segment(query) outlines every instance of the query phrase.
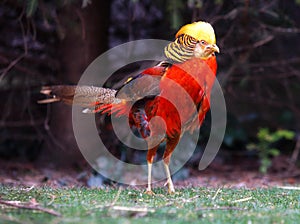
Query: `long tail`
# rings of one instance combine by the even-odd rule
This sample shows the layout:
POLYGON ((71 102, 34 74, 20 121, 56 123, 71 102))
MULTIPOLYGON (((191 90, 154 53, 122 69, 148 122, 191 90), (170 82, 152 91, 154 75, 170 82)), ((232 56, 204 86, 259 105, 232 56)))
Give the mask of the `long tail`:
POLYGON ((101 105, 107 105, 118 104, 122 102, 122 100, 116 97, 117 91, 112 89, 99 87, 89 86, 62 85, 58 85, 54 86, 43 86, 40 92, 45 95, 49 96, 49 98, 37 101, 41 104, 57 102, 61 101, 65 103, 70 105, 74 104, 87 108, 83 111, 85 112, 99 112, 92 109, 88 109, 94 107, 101 108, 101 105))

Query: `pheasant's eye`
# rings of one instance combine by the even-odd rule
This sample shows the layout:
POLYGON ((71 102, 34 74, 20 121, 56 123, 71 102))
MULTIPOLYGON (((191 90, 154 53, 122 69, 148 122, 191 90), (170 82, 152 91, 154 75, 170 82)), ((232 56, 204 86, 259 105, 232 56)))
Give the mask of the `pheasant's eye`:
POLYGON ((207 42, 203 40, 202 40, 199 42, 203 45, 207 45, 207 42))

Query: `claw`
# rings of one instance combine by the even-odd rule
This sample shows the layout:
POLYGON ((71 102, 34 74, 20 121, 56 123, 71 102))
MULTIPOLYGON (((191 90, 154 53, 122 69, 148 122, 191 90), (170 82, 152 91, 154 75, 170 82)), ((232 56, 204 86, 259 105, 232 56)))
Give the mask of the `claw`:
POLYGON ((147 190, 146 189, 145 194, 152 196, 156 194, 151 190, 147 190))
POLYGON ((174 189, 175 188, 171 189, 169 187, 168 192, 170 195, 174 195, 176 193, 174 189))
POLYGON ((171 195, 180 195, 180 192, 173 190, 175 191, 169 190, 168 189, 168 194, 171 195))

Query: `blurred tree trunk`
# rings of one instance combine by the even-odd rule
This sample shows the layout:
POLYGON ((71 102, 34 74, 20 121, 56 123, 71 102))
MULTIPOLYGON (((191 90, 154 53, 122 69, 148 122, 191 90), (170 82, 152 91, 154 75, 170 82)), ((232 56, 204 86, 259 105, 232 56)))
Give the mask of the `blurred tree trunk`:
MULTIPOLYGON (((63 9, 58 16, 60 25, 59 30, 61 41, 57 49, 61 63, 61 72, 58 77, 62 84, 76 84, 79 80, 82 74, 89 64, 98 56, 108 48, 108 34, 110 5, 110 1, 94 1, 86 7, 82 9, 80 5, 71 4, 63 9)), ((77 146, 73 132, 72 123, 72 110, 70 106, 60 103, 51 105, 51 115, 50 128, 53 135, 51 140, 46 145, 46 150, 43 155, 42 161, 53 161, 58 165, 62 165, 67 166, 78 162, 82 162, 83 158, 77 146)))

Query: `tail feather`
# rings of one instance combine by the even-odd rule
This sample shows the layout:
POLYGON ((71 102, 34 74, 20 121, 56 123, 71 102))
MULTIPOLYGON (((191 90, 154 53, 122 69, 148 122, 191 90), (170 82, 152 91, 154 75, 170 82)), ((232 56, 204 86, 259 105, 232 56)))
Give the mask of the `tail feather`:
POLYGON ((49 99, 38 100, 37 102, 40 104, 46 104, 56 102, 58 102, 62 100, 58 98, 47 98, 49 99))
POLYGON ((50 99, 56 99, 54 100, 41 100, 37 102, 42 103, 50 103, 60 101, 67 103, 80 105, 83 106, 90 106, 94 103, 99 104, 103 104, 118 103, 122 101, 115 96, 117 91, 112 89, 99 87, 89 86, 62 85, 58 85, 56 86, 45 86, 41 88, 41 93, 50 97, 50 99))
POLYGON ((129 114, 130 108, 130 104, 129 104, 125 101, 124 101, 117 104, 106 104, 98 105, 93 108, 85 108, 83 111, 83 113, 98 113, 110 115, 113 114, 117 117, 118 117, 129 114))
POLYGON ((86 108, 81 112, 86 113, 105 113, 110 114, 115 113, 120 116, 127 112, 126 103, 122 100, 116 97, 117 90, 106 88, 90 86, 61 85, 55 86, 43 86, 40 92, 41 93, 49 97, 49 98, 37 101, 38 103, 43 104, 57 102, 61 101, 67 104, 75 104, 86 108))
POLYGON ((61 101, 67 104, 71 104, 73 103, 73 99, 75 94, 76 86, 61 85, 57 85, 55 86, 43 86, 39 93, 41 93, 49 97, 49 98, 41 100, 40 100, 37 102, 43 104, 47 103, 50 103, 57 102, 61 101))

